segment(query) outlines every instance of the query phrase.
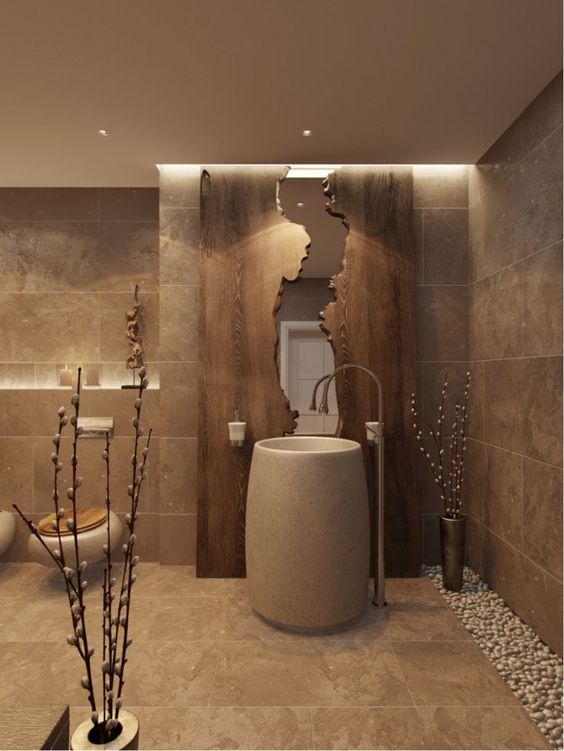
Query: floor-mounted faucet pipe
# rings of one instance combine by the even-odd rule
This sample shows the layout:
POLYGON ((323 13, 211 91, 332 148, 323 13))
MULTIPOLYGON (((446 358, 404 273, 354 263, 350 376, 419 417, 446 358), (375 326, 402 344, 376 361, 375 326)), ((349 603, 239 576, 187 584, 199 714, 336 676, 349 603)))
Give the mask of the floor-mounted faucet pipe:
POLYGON ((373 461, 373 478, 376 501, 374 511, 375 568, 373 605, 378 606, 385 606, 384 524, 385 465, 384 450, 383 391, 380 379, 375 373, 362 365, 347 363, 336 368, 332 373, 325 375, 317 381, 314 387, 310 408, 313 412, 317 409, 316 398, 318 387, 324 382, 322 398, 318 412, 328 414, 328 393, 331 382, 339 372, 348 369, 358 369, 368 374, 376 384, 378 393, 378 421, 365 423, 368 441, 372 449, 373 461))

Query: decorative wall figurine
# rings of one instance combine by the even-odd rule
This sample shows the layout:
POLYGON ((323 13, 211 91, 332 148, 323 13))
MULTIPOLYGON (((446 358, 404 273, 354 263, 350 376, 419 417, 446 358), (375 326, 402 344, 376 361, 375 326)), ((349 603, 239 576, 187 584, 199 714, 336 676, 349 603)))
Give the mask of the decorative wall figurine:
POLYGON ((133 304, 132 308, 126 312, 127 325, 126 334, 130 350, 126 362, 126 367, 133 371, 133 380, 132 384, 122 385, 123 389, 132 389, 136 388, 135 381, 135 371, 144 365, 144 352, 142 335, 143 323, 143 307, 138 295, 139 291, 139 286, 135 284, 133 304))

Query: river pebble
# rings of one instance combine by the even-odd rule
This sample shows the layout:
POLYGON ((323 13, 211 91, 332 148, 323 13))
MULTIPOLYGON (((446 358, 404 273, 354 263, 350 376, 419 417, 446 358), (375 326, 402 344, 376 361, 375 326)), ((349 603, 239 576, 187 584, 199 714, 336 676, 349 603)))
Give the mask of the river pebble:
POLYGON ((428 575, 503 678, 514 692, 553 748, 562 748, 563 730, 562 687, 563 661, 546 645, 542 642, 538 635, 509 608, 498 594, 489 588, 472 569, 465 567, 463 587, 460 592, 450 592, 443 587, 441 566, 423 566, 424 572, 428 575))

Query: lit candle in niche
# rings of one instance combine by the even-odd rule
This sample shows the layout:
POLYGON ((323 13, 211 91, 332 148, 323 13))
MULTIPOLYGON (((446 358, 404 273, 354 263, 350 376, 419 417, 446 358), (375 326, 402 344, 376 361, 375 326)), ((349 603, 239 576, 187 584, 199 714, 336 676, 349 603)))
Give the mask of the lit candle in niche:
POLYGON ((73 382, 73 372, 66 364, 65 367, 59 371, 59 385, 62 387, 68 387, 72 388, 73 382))
POLYGON ((100 387, 98 368, 92 367, 87 369, 86 374, 86 386, 91 387, 100 387))

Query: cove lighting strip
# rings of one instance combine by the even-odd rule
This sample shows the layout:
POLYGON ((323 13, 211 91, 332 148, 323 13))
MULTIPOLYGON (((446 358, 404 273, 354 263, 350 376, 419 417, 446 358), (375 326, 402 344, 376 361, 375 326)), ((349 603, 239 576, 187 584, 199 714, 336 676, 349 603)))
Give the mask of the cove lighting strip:
POLYGON ((343 166, 341 165, 304 164, 296 164, 294 165, 290 165, 286 178, 311 178, 324 179, 333 171, 343 166))

